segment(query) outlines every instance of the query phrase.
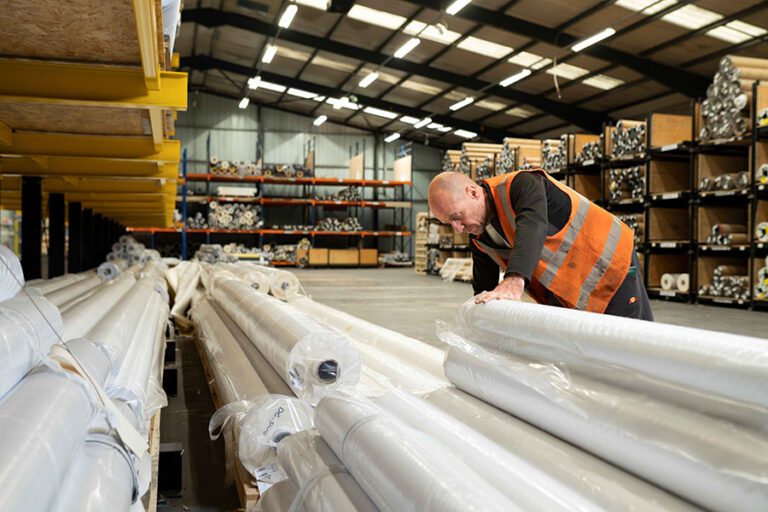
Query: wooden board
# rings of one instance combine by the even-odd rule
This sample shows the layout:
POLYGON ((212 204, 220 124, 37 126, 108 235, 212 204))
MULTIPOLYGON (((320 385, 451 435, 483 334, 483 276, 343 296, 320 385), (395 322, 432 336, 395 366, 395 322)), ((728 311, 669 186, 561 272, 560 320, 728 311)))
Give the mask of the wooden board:
POLYGON ((160 409, 153 417, 150 422, 149 433, 149 451, 151 458, 151 479, 149 491, 147 492, 142 500, 147 512, 157 512, 158 482, 159 458, 161 412, 160 409))
POLYGON ((722 256, 716 256, 702 255, 697 258, 697 286, 699 287, 712 284, 713 280, 713 273, 715 268, 720 265, 735 265, 743 268, 743 275, 748 275, 749 271, 749 263, 748 256, 746 255, 722 256))
POLYGON ((61 0, 53 2, 46 0, 5 0, 0 3, 0 55, 7 57, 19 57, 36 59, 131 65, 141 65, 141 58, 133 8, 131 0, 61 0))
POLYGON ((710 178, 714 178, 721 175, 731 173, 735 173, 749 170, 749 159, 747 155, 741 156, 713 155, 711 154, 698 154, 696 157, 696 184, 697 188, 700 180, 705 177, 710 178))
POLYGON ((706 244, 708 235, 711 234, 713 225, 721 223, 734 224, 741 224, 749 227, 750 212, 747 204, 737 206, 700 206, 698 209, 698 242, 701 244, 706 244))
POLYGON ((690 240, 690 216, 688 207, 677 208, 655 207, 649 208, 649 217, 648 236, 650 241, 671 241, 678 242, 690 240))
POLYGON ((649 185, 649 190, 651 195, 673 192, 677 192, 690 191, 690 166, 688 161, 666 160, 651 160, 650 164, 649 185))
POLYGON ((573 175, 571 178, 571 188, 591 201, 601 201, 600 175, 573 175))
MULTIPOLYGON (((649 261, 650 263, 648 277, 648 286, 654 288, 659 288, 661 285, 661 276, 666 273, 689 273, 688 254, 652 254, 649 261)), ((692 280, 690 289, 694 289, 692 280)))
POLYGON ((651 148, 657 148, 673 144, 677 144, 692 140, 692 121, 691 116, 654 113, 651 116, 650 135, 649 133, 650 141, 648 145, 651 148))
POLYGON ((0 121, 15 130, 53 132, 80 134, 119 135, 136 135, 143 136, 151 134, 148 113, 144 110, 73 106, 49 104, 22 104, 0 103, 0 121))

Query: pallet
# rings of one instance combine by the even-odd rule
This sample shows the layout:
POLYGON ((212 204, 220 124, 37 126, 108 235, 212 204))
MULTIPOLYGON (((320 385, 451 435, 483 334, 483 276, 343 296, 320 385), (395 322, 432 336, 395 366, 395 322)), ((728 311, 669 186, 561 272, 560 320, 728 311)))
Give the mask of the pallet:
MULTIPOLYGON (((260 493, 255 485, 251 476, 240 462, 237 456, 238 437, 235 431, 232 445, 227 448, 235 453, 231 453, 235 465, 234 477, 236 489, 242 506, 245 510, 251 510, 256 504, 260 497, 260 493)), ((224 405, 218 392, 209 364, 205 350, 197 336, 192 336, 196 348, 201 361, 204 372, 214 404, 217 410, 224 405)))
POLYGON ((160 441, 160 433, 161 411, 159 409, 151 419, 149 429, 149 452, 151 456, 151 462, 152 474, 149 491, 145 495, 142 501, 147 512, 157 512, 158 484, 159 453, 160 441))

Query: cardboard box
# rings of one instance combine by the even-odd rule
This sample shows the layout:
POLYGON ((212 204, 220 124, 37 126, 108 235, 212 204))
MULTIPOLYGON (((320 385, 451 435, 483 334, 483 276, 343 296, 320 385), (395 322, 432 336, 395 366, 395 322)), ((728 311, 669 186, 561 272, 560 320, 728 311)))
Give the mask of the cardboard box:
POLYGON ((309 255, 308 264, 311 266, 328 266, 329 260, 329 249, 325 248, 309 248, 309 255))
POLYGON ((329 266, 357 266, 359 263, 359 253, 358 249, 329 249, 329 266))
POLYGON ((359 262, 360 266, 377 266, 378 262, 378 249, 365 249, 361 248, 359 251, 359 262))

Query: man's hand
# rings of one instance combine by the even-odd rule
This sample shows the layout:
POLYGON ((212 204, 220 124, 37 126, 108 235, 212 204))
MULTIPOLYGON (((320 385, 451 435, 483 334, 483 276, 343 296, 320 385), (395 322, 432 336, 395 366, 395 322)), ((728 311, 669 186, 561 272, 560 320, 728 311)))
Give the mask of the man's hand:
POLYGON ((524 291, 525 281, 523 277, 517 275, 513 275, 504 279, 494 290, 483 292, 475 297, 475 303, 486 303, 493 300, 520 300, 524 291))

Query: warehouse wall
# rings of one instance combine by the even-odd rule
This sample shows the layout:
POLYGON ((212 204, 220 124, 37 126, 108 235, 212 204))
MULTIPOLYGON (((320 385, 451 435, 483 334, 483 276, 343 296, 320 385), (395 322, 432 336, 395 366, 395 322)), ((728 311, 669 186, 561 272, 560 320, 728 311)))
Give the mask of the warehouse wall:
MULTIPOLYGON (((207 169, 206 139, 210 136, 211 154, 227 160, 256 160, 260 128, 263 133, 265 158, 265 163, 303 163, 306 143, 314 136, 316 147, 316 172, 317 176, 347 177, 350 147, 365 148, 366 178, 391 179, 396 143, 384 144, 382 138, 364 131, 327 122, 319 128, 312 125, 313 119, 263 107, 251 106, 244 110, 239 108, 236 100, 200 93, 191 93, 188 111, 179 113, 176 134, 187 151, 189 172, 205 173, 207 169)), ((426 210, 426 194, 429 182, 440 169, 441 153, 439 149, 415 143, 413 149, 414 213, 426 210)), ((301 223, 300 213, 282 207, 265 211, 266 224, 301 223)), ((291 196, 300 193, 299 187, 271 185, 264 193, 273 196, 291 196)), ((382 210, 379 214, 379 228, 393 221, 392 210, 382 210)), ((364 227, 372 226, 374 212, 368 209, 364 213, 364 227)), ((379 249, 386 250, 391 249, 391 241, 381 240, 379 249)), ((393 190, 379 189, 379 199, 385 199, 384 194, 392 194, 393 190)), ((339 188, 318 189, 318 194, 327 194, 339 188)), ((374 189, 365 189, 366 198, 373 198, 374 189)), ((202 183, 190 184, 196 188, 204 187, 202 183)))

